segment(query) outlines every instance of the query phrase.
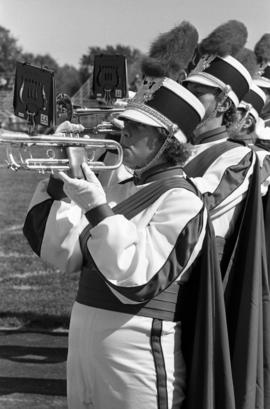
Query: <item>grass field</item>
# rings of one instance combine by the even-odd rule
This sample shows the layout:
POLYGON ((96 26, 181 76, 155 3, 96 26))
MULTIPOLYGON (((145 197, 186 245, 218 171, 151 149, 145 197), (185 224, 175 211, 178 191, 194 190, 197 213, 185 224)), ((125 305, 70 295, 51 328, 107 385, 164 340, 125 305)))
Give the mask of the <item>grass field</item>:
POLYGON ((11 327, 24 325, 56 328, 57 327, 68 327, 70 310, 76 293, 78 278, 78 274, 68 275, 52 269, 45 265, 40 260, 32 251, 22 233, 22 228, 29 203, 37 183, 44 177, 31 171, 22 171, 14 172, 3 166, 5 159, 5 151, 0 147, 0 326, 6 326, 11 327))

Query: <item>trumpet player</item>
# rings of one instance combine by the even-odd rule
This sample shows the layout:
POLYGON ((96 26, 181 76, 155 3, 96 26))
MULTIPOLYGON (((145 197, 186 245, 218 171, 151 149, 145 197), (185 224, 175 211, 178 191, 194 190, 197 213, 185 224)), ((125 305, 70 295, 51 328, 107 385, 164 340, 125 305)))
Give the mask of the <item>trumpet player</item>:
MULTIPOLYGON (((33 197, 24 225, 24 233, 34 251, 47 263, 67 272, 80 271, 79 287, 71 315, 67 367, 67 396, 69 409, 120 409, 155 409, 181 408, 188 394, 186 363, 181 345, 182 333, 179 305, 181 301, 180 287, 189 279, 201 253, 209 221, 206 208, 202 199, 194 186, 185 176, 181 166, 188 157, 187 138, 202 119, 205 112, 203 106, 193 94, 171 79, 161 78, 157 80, 146 80, 120 116, 125 125, 121 137, 125 164, 134 171, 134 183, 127 186, 119 184, 105 192, 99 180, 86 164, 81 165, 86 179, 73 179, 63 172, 59 172, 58 178, 53 177, 40 183, 33 197)), ((193 393, 189 399, 198 400, 194 407, 201 407, 200 394, 193 393)), ((200 385, 201 379, 195 384, 200 385)))

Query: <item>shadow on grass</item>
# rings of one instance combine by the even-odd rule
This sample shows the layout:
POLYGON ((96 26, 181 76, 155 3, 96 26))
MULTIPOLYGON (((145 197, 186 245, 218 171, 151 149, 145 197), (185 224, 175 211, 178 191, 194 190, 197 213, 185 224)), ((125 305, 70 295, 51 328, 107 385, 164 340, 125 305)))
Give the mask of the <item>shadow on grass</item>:
POLYGON ((0 371, 2 376, 0 376, 0 396, 17 393, 39 395, 66 396, 66 379, 67 341, 67 337, 59 339, 59 333, 47 332, 41 334, 37 331, 20 330, 9 331, 0 331, 2 344, 0 347, 0 371))
POLYGON ((3 362, 7 360, 20 364, 32 365, 35 364, 40 367, 40 374, 43 374, 44 378, 18 377, 0 377, 0 395, 5 395, 15 393, 30 393, 43 395, 66 396, 66 379, 50 379, 51 370, 47 374, 48 366, 42 367, 43 364, 58 364, 66 361, 67 355, 67 348, 60 348, 28 347, 13 345, 0 347, 0 358, 3 362))
POLYGON ((39 379, 12 377, 0 377, 0 396, 15 393, 48 395, 57 396, 66 396, 66 380, 50 379, 39 379))
POLYGON ((19 363, 30 364, 53 364, 58 363, 65 362, 67 357, 67 348, 62 348, 52 347, 54 348, 27 346, 9 345, 0 346, 0 359, 3 359, 19 363))
POLYGON ((37 329, 51 330, 59 328, 68 329, 70 317, 67 315, 57 315, 41 314, 33 313, 28 311, 24 312, 5 311, 0 313, 0 327, 10 327, 12 330, 12 327, 22 327, 26 330, 27 329, 37 329))

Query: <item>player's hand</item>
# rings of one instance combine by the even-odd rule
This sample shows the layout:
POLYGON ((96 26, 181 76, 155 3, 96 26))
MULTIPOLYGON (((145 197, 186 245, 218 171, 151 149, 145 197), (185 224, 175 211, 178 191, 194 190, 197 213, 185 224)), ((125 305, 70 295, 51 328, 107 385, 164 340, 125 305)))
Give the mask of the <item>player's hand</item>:
POLYGON ((78 179, 70 178, 66 173, 62 172, 58 172, 59 177, 64 181, 64 186, 63 188, 66 195, 72 200, 81 208, 86 212, 98 206, 106 203, 106 195, 101 184, 98 179, 94 173, 86 163, 83 163, 81 166, 83 172, 85 176, 85 179, 78 179))
POLYGON ((55 133, 82 133, 84 130, 85 129, 83 125, 79 124, 72 123, 68 121, 64 121, 59 125, 57 127, 55 133))

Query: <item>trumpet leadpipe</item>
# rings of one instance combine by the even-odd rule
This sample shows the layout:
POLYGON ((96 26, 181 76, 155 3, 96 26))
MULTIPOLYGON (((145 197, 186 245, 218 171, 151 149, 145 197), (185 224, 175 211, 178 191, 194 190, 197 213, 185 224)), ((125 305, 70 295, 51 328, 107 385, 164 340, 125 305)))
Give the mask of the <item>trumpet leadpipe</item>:
POLYGON ((115 114, 120 113, 124 111, 124 108, 112 108, 114 107, 106 108, 101 108, 97 107, 95 108, 79 108, 73 109, 73 116, 78 117, 82 116, 80 117, 87 116, 97 114, 105 114, 103 115, 111 114, 115 114))
POLYGON ((84 158, 92 170, 113 170, 119 167, 122 163, 123 157, 123 153, 121 145, 116 141, 112 139, 105 139, 93 138, 88 135, 82 137, 78 134, 57 133, 52 135, 40 135, 32 136, 22 133, 6 133, 0 134, 0 144, 6 145, 7 165, 13 170, 35 170, 42 173, 71 169, 73 165, 72 160, 74 154, 82 156, 84 151, 84 158), (101 150, 112 150, 116 151, 116 162, 111 165, 105 165, 103 162, 95 160, 95 152, 101 150))

